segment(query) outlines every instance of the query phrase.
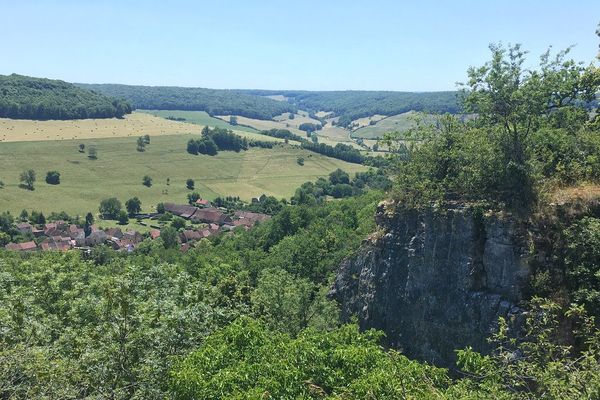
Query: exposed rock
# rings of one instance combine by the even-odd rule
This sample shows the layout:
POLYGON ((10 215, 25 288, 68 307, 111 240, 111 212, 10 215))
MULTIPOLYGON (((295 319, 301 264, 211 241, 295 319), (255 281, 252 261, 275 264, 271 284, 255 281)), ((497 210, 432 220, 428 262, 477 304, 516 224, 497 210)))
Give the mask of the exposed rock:
POLYGON ((529 275, 526 246, 518 225, 510 216, 491 213, 484 215, 465 208, 420 212, 413 210, 390 211, 391 207, 381 204, 375 216, 381 230, 364 243, 356 256, 345 261, 341 267, 331 292, 332 296, 341 304, 343 318, 347 320, 356 315, 362 329, 377 328, 386 332, 388 345, 402 350, 406 355, 444 366, 455 365, 455 350, 470 346, 479 351, 489 351, 487 339, 495 328, 499 317, 519 312, 518 304, 529 275))

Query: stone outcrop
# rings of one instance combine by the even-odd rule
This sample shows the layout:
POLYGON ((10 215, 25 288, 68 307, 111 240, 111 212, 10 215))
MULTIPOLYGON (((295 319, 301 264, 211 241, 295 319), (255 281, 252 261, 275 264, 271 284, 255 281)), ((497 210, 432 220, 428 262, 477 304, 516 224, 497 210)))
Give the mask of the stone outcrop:
POLYGON ((391 210, 393 205, 382 203, 378 208, 376 218, 380 230, 366 241, 356 255, 342 264, 330 294, 340 303, 344 319, 348 320, 356 316, 362 329, 375 328, 385 331, 388 345, 401 350, 408 356, 443 366, 453 366, 455 362, 455 350, 470 346, 479 351, 489 351, 487 339, 494 330, 499 316, 521 313, 518 307, 529 276, 526 241, 517 222, 509 216, 498 213, 487 214, 460 207, 439 211, 391 210))

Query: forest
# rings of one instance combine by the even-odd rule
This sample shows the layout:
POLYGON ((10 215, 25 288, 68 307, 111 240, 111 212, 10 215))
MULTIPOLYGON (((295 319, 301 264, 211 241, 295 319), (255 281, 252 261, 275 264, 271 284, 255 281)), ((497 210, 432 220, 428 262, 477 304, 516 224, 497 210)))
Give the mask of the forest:
POLYGON ((76 84, 80 87, 93 90, 111 97, 124 98, 136 109, 171 110, 205 111, 211 116, 220 115, 236 115, 258 119, 267 120, 284 113, 297 111, 295 106, 286 102, 280 102, 264 97, 245 94, 230 90, 178 87, 141 86, 110 84, 76 84))
POLYGON ((333 116, 339 117, 338 126, 348 127, 353 120, 378 114, 389 116, 407 112, 412 110, 437 114, 449 113, 454 114, 461 110, 457 92, 450 91, 446 92, 418 92, 366 91, 280 91, 258 90, 242 90, 241 93, 263 96, 272 95, 282 95, 286 97, 288 102, 301 109, 315 113, 319 111, 334 112, 333 116))
POLYGON ((121 118, 132 111, 131 106, 126 101, 109 97, 91 90, 84 89, 63 81, 31 77, 13 74, 11 75, 0 75, 0 117, 18 119, 47 120, 52 119, 61 120, 95 118, 121 118))

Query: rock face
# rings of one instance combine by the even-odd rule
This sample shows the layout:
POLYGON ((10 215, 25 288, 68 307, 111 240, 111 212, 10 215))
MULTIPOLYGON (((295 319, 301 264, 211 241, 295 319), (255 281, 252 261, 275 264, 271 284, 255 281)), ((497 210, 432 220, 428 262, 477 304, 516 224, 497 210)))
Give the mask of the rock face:
POLYGON ((420 213, 413 210, 386 213, 386 204, 378 207, 376 218, 381 231, 365 242, 355 257, 343 262, 330 295, 341 304, 344 320, 356 315, 362 329, 375 328, 385 331, 388 346, 400 349, 408 356, 424 360, 442 366, 455 366, 455 350, 470 346, 479 351, 490 350, 486 339, 494 329, 499 317, 520 312, 516 304, 522 299, 522 291, 529 275, 525 242, 520 236, 516 222, 510 218, 497 215, 484 215, 460 208, 420 213))

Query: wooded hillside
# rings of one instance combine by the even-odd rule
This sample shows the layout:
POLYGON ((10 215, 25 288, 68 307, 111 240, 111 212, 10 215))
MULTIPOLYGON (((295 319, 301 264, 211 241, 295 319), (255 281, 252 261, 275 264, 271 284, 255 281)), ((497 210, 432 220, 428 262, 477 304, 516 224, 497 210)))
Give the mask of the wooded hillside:
POLYGON ((92 118, 119 118, 126 114, 131 113, 131 106, 125 101, 108 97, 99 93, 81 88, 69 83, 62 81, 11 74, 6 76, 0 75, 0 117, 18 119, 25 119, 46 120, 53 119, 62 120, 92 118))

